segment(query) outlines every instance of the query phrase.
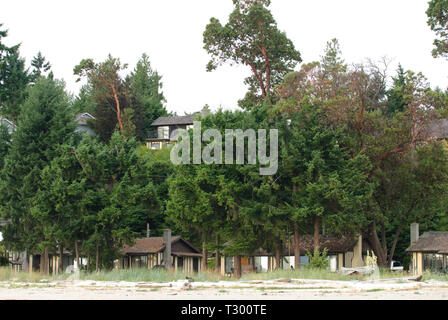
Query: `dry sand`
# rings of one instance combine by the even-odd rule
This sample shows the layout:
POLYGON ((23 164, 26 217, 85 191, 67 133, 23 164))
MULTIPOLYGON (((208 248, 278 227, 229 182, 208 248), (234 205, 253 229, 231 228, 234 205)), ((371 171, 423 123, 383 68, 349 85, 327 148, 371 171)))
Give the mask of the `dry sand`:
POLYGON ((179 281, 170 283, 160 284, 145 282, 134 283, 128 282, 72 281, 67 281, 32 283, 0 282, 0 300, 143 300, 361 300, 448 300, 448 283, 434 281, 416 282, 405 279, 397 279, 366 281, 336 281, 318 280, 280 279, 269 281, 257 281, 237 282, 223 281, 215 283, 211 282, 197 282, 179 281))

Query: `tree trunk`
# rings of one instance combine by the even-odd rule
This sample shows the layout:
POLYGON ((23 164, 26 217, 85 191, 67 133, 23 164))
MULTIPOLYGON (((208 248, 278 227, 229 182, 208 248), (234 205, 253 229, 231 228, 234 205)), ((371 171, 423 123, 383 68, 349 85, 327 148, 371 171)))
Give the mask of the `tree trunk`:
POLYGON ((42 276, 44 273, 44 255, 45 254, 41 253, 40 258, 40 263, 39 267, 40 273, 42 276))
POLYGON ((220 239, 219 235, 216 235, 216 244, 215 265, 215 272, 221 273, 220 272, 220 264, 221 266, 220 259, 220 254, 219 249, 220 239))
POLYGON ((45 275, 49 275, 49 257, 48 250, 46 247, 44 250, 44 263, 45 261, 44 269, 44 273, 45 275))
POLYGON ((319 241, 320 223, 320 217, 316 216, 314 218, 314 251, 319 250, 319 241))
POLYGON ((40 273, 43 275, 48 275, 49 273, 48 274, 49 269, 48 264, 48 250, 49 249, 45 248, 43 254, 41 254, 40 265, 40 273))
POLYGON ((59 268, 59 273, 63 273, 63 247, 61 244, 59 247, 59 263, 58 270, 59 268))
POLYGON ((99 270, 99 246, 97 243, 96 248, 96 261, 95 270, 98 274, 99 270))
POLYGON ((90 257, 91 259, 90 251, 88 252, 87 261, 87 272, 89 272, 90 266, 90 257))
POLYGON ((281 251, 282 245, 281 240, 278 240, 276 251, 276 255, 275 257, 276 261, 276 265, 275 270, 280 270, 281 268, 282 261, 281 260, 281 251))
POLYGON ((80 262, 79 253, 78 246, 78 242, 79 241, 75 240, 75 255, 77 263, 78 269, 80 268, 80 262))
POLYGON ((396 247, 399 237, 399 236, 401 232, 404 227, 405 223, 402 223, 397 230, 394 239, 393 244, 391 248, 390 254, 388 258, 387 263, 388 268, 390 268, 391 263, 395 252, 396 247))
POLYGON ((202 248, 202 264, 201 271, 203 272, 207 270, 207 257, 208 255, 206 247, 206 241, 203 241, 202 248))
POLYGON ((123 124, 121 118, 121 112, 119 100, 118 95, 114 86, 112 85, 109 86, 111 87, 116 104, 117 118, 117 120, 120 128, 121 134, 122 132, 123 139, 125 139, 125 132, 123 124))
POLYGON ((239 278, 241 278, 242 273, 241 270, 241 255, 238 255, 234 257, 234 277, 239 278))
POLYGON ((387 257, 385 257, 383 249, 378 237, 376 227, 376 221, 372 222, 369 228, 369 233, 367 238, 372 249, 377 257, 377 262, 379 266, 383 267, 387 267, 387 257))
POLYGON ((384 255, 387 257, 388 254, 387 249, 387 245, 386 234, 385 225, 383 221, 381 228, 382 226, 382 232, 381 230, 382 236, 381 234, 382 238, 382 246, 384 255))
POLYGON ((295 223, 294 226, 294 254, 295 260, 294 267, 295 269, 299 269, 300 267, 300 238, 299 227, 297 223, 295 223))

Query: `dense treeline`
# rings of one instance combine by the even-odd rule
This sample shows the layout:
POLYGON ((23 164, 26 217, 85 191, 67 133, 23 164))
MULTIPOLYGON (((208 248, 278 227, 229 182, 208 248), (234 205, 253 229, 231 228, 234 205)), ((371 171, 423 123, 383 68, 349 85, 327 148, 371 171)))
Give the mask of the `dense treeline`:
MULTIPOLYGON (((19 46, 7 47, 1 42, 8 32, 0 30, 0 115, 14 121, 18 129, 10 136, 5 128, 0 127, 0 216, 10 222, 1 232, 10 249, 41 253, 44 259, 50 254, 61 254, 65 247, 77 256, 89 257, 89 269, 110 268, 121 247, 144 235, 148 223, 154 236, 167 226, 199 246, 206 258, 213 250, 236 256, 235 272, 240 273, 241 257, 262 246, 275 254, 279 263, 282 249, 293 236, 295 240, 294 255, 298 255, 302 234, 314 234, 314 247, 319 250, 319 238, 323 228, 327 233, 364 236, 383 267, 389 265, 393 258, 405 262, 409 223, 419 222, 424 229, 447 230, 448 146, 444 140, 430 139, 426 133, 435 120, 447 117, 448 93, 439 89, 433 90, 424 76, 400 67, 392 78, 387 71, 387 61, 352 64, 345 63, 337 39, 329 41, 320 61, 302 64, 301 54, 283 32, 279 31, 269 8, 270 1, 233 0, 235 7, 225 26, 213 17, 204 32, 204 49, 212 56, 207 68, 210 72, 225 62, 246 65, 252 74, 245 81, 249 88, 245 97, 239 101, 241 111, 219 111, 201 118, 202 130, 217 129, 224 135, 226 129, 279 129, 279 157, 277 174, 263 177, 259 173, 260 164, 228 164, 172 165, 169 150, 154 151, 145 149, 144 143, 151 124, 156 118, 167 115, 160 76, 151 66, 148 56, 143 55, 133 71, 123 78, 127 65, 110 55, 103 63, 84 58, 74 69, 74 75, 88 80, 76 98, 66 93, 62 82, 54 78, 50 65, 40 52, 33 60, 30 72, 19 52, 19 46), (97 134, 95 138, 75 133, 75 115, 82 112, 89 112, 97 119, 89 123, 97 134)), ((433 0, 428 10, 429 24, 441 37, 447 37, 436 17, 446 17, 447 1, 433 0)), ((442 39, 435 42, 440 57, 447 54, 442 39)))

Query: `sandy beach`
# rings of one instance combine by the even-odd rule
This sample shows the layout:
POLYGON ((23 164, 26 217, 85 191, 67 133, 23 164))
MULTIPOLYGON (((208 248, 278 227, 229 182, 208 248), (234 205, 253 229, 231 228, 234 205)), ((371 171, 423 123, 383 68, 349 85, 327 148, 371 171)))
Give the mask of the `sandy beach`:
POLYGON ((71 280, 66 281, 31 283, 5 282, 0 282, 0 300, 448 300, 448 283, 435 281, 416 282, 405 279, 397 279, 362 281, 337 281, 319 280, 277 279, 279 280, 236 282, 227 281, 215 282, 200 282, 178 281, 169 283, 133 282, 116 282, 82 281, 71 280))

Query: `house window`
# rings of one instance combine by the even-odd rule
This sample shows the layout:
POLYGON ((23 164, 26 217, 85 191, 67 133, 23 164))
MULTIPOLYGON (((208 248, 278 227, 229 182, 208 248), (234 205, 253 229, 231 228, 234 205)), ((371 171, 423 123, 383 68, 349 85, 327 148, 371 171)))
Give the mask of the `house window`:
POLYGON ((158 127, 158 138, 161 139, 169 139, 169 126, 161 126, 163 127, 158 127))

